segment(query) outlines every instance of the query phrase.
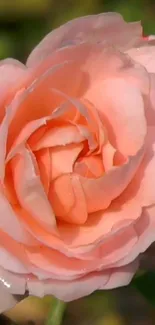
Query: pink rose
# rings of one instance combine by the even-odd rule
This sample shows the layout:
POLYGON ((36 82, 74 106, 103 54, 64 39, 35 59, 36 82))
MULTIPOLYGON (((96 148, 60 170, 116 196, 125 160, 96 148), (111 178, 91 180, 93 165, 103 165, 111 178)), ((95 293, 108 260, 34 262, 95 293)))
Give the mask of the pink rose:
POLYGON ((68 301, 87 295, 98 289, 109 289, 129 284, 138 267, 138 257, 155 239, 155 73, 155 41, 142 39, 142 29, 139 23, 126 23, 120 15, 115 13, 107 13, 99 15, 81 18, 72 21, 50 33, 31 53, 25 66, 13 59, 1 60, 0 67, 0 151, 0 173, 1 181, 0 204, 0 252, 1 310, 11 307, 15 301, 14 295, 23 294, 27 291, 32 295, 42 296, 48 294, 53 295, 63 300, 68 301))

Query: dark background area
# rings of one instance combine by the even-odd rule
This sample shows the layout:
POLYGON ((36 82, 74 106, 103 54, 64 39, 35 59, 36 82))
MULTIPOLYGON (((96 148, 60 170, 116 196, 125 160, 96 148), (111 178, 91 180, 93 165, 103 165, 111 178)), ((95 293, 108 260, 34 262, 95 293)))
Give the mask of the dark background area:
POLYGON ((153 0, 100 0, 0 0, 0 59, 7 57, 14 57, 24 61, 33 47, 37 44, 46 33, 68 20, 79 16, 99 13, 105 11, 117 11, 121 13, 127 21, 134 20, 141 20, 143 24, 145 34, 151 34, 155 33, 155 1, 153 0))
MULTIPOLYGON (((30 52, 37 43, 41 40, 43 36, 54 28, 69 20, 79 16, 99 13, 105 11, 117 11, 121 13, 127 21, 141 20, 144 27, 144 35, 155 34, 155 0, 98 0, 0 0, 0 60, 9 57, 13 57, 24 62, 30 52)), ((66 311, 64 321, 64 325, 70 325, 72 324, 79 325, 151 325, 155 324, 155 313, 152 307, 147 304, 143 297, 132 288, 128 287, 107 292, 102 292, 96 293, 91 296, 69 304, 66 311)), ((23 324, 27 324, 32 321, 39 325, 43 324, 48 312, 48 304, 44 309, 43 304, 40 300, 37 306, 35 301, 31 300, 30 305, 23 303, 12 311, 6 315, 18 323, 23 324), (31 312, 34 307, 34 313, 31 312)), ((2 315, 0 320, 0 324, 5 325, 11 325, 14 323, 2 315)))

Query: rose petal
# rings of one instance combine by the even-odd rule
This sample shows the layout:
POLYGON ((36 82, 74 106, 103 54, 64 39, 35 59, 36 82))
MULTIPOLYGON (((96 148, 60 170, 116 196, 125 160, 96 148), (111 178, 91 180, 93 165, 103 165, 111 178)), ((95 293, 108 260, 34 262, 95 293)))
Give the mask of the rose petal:
POLYGON ((36 173, 35 166, 35 159, 33 155, 25 148, 23 148, 19 155, 14 160, 12 164, 13 170, 14 184, 18 199, 22 207, 23 207, 33 215, 31 216, 35 218, 42 226, 52 230, 55 228, 56 224, 55 217, 53 213, 52 208, 50 205, 45 193, 39 177, 36 173))
POLYGON ((86 199, 88 212, 90 213, 101 210, 106 208, 110 205, 111 201, 120 195, 127 186, 132 179, 136 172, 140 164, 144 154, 144 150, 140 150, 135 157, 130 157, 128 161, 122 166, 114 167, 107 173, 97 179, 89 179, 81 176, 80 179, 86 199), (117 184, 117 188, 116 185, 114 185, 117 184))
POLYGON ((61 126, 55 127, 47 131, 39 141, 33 146, 32 147, 33 150, 39 150, 43 148, 58 146, 64 145, 62 146, 64 146, 68 144, 81 142, 85 139, 83 135, 79 133, 79 132, 76 126, 68 125, 66 126, 61 126))
POLYGON ((46 193, 48 193, 49 192, 50 182, 51 167, 51 163, 50 152, 48 148, 44 148, 46 149, 42 149, 35 153, 35 157, 37 161, 37 164, 39 169, 41 182, 44 188, 46 193))
POLYGON ((84 194, 78 175, 70 174, 64 174, 56 179, 56 180, 52 182, 49 194, 49 198, 55 213, 59 219, 65 220, 69 223, 78 224, 84 224, 87 219, 87 208, 84 194), (67 199, 66 197, 67 194, 67 199))
POLYGON ((107 79, 103 82, 99 82, 92 88, 87 92, 86 97, 93 102, 98 109, 101 115, 103 122, 107 126, 109 138, 111 143, 120 150, 121 153, 125 155, 133 155, 140 149, 144 142, 146 134, 147 128, 144 107, 143 99, 139 90, 134 87, 129 83, 122 79, 107 79), (111 97, 111 91, 114 94, 111 97))
POLYGON ((1 214, 0 223, 0 229, 7 233, 10 236, 17 241, 21 243, 25 243, 29 245, 35 245, 36 241, 25 229, 23 224, 22 224, 20 220, 13 210, 13 209, 7 200, 1 188, 0 195, 0 216, 1 214), (10 226, 11 224, 11 228, 10 226))
POLYGON ((95 41, 104 41, 106 40, 119 47, 125 47, 130 48, 137 40, 141 38, 142 33, 142 29, 139 23, 125 23, 121 15, 113 12, 114 13, 104 13, 99 15, 89 16, 78 18, 71 21, 53 31, 46 36, 41 42, 32 52, 29 57, 26 64, 30 67, 35 66, 43 60, 54 51, 58 48, 65 47, 65 46, 77 44, 86 40, 95 41))
POLYGON ((5 113, 5 107, 4 102, 8 101, 9 97, 11 94, 11 92, 15 93, 18 89, 23 83, 23 82, 27 80, 29 74, 29 70, 20 62, 14 59, 6 59, 0 61, 0 108, 1 106, 0 113, 0 123, 4 117, 5 113))
POLYGON ((138 269, 139 263, 138 265, 138 261, 135 261, 131 263, 122 267, 117 268, 113 270, 112 271, 108 281, 104 286, 100 287, 100 290, 114 289, 115 288, 124 286, 128 285, 131 281, 133 277, 138 269))
POLYGON ((74 164, 79 154, 82 150, 83 149, 83 145, 82 143, 74 145, 74 144, 67 145, 63 147, 61 146, 50 149, 51 168, 51 172, 50 179, 52 180, 64 174, 72 173, 74 164))
POLYGON ((146 68, 148 72, 153 73, 155 73, 155 46, 141 46, 143 47, 133 48, 128 50, 127 52, 130 57, 142 65, 146 68))

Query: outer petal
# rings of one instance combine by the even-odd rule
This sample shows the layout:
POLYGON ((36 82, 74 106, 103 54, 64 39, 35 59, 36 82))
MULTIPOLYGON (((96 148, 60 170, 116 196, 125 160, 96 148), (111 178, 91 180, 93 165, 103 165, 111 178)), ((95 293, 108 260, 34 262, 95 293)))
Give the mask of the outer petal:
POLYGON ((120 286, 127 285, 131 280, 133 276, 137 269, 138 264, 135 262, 124 267, 116 269, 112 269, 111 271, 101 272, 95 272, 76 280, 68 282, 69 281, 57 281, 52 280, 44 282, 40 282, 36 280, 29 280, 28 285, 29 293, 32 295, 42 296, 47 295, 53 295, 59 299, 66 301, 70 301, 81 298, 81 297, 86 296, 99 289, 114 288, 120 286))
POLYGON ((140 164, 142 160, 144 153, 144 149, 142 148, 135 157, 130 157, 128 161, 122 166, 114 167, 108 172, 101 177, 94 179, 89 179, 79 176, 85 195, 86 199, 88 212, 91 213, 102 209, 106 209, 110 204, 112 200, 118 197, 124 190, 128 185, 137 171, 140 164))
POLYGON ((0 313, 4 313, 3 312, 8 310, 14 307, 18 301, 16 298, 16 296, 12 295, 9 291, 6 285, 5 284, 4 285, 5 279, 3 283, 3 280, 0 285, 0 313))
POLYGON ((100 113, 101 118, 103 122, 107 127, 110 141, 122 154, 127 155, 134 155, 140 149, 144 142, 147 130, 143 99, 140 91, 130 83, 120 78, 111 78, 104 81, 100 80, 90 87, 85 95, 98 109, 100 113))
POLYGON ((129 284, 137 270, 139 265, 137 260, 136 260, 130 264, 123 266, 125 267, 115 268, 114 271, 113 269, 109 278, 109 281, 101 288, 100 288, 101 290, 112 289, 119 287, 121 287, 129 284))
POLYGON ((136 48, 129 49, 126 53, 133 59, 142 65, 146 68, 148 72, 153 73, 155 73, 155 46, 147 45, 149 46, 144 46, 136 48))
POLYGON ((16 157, 12 163, 14 182, 15 189, 21 206, 31 213, 33 217, 37 219, 37 220, 42 226, 52 230, 56 225, 56 220, 49 202, 45 192, 43 186, 37 173, 35 164, 36 164, 33 154, 29 152, 26 148, 23 148, 19 155, 16 157))
POLYGON ((96 42, 106 40, 119 47, 130 48, 141 37, 142 31, 141 25, 138 23, 133 23, 127 24, 119 14, 115 13, 104 13, 99 15, 89 16, 84 17, 75 19, 60 27, 55 30, 46 36, 43 40, 33 51, 28 58, 27 65, 31 67, 37 64, 51 54, 55 49, 78 43, 88 40, 96 42))
POLYGON ((4 102, 8 101, 11 94, 16 92, 22 84, 26 81, 28 77, 29 71, 23 64, 16 60, 12 59, 6 59, 0 61, 0 122, 4 116, 5 110, 4 102))

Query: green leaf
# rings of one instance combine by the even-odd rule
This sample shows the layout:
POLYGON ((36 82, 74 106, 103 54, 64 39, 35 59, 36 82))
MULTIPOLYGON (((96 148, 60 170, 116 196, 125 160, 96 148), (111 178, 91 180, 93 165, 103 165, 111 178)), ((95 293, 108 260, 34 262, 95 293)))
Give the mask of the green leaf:
POLYGON ((133 286, 154 306, 155 306, 155 273, 153 272, 146 272, 139 276, 134 278, 131 284, 133 286))
POLYGON ((64 302, 57 299, 54 299, 53 297, 52 302, 51 310, 48 317, 48 318, 46 322, 46 325, 61 325, 61 324, 63 317, 66 306, 66 302, 65 304, 64 302))

